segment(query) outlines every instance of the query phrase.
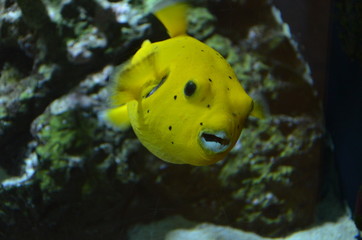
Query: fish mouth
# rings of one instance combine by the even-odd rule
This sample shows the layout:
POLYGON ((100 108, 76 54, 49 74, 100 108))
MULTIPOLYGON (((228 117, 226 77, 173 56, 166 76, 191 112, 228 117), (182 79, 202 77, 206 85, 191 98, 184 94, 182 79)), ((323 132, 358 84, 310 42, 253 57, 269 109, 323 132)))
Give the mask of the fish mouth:
POLYGON ((210 152, 214 154, 221 153, 226 151, 230 145, 230 140, 227 135, 225 131, 219 131, 215 132, 207 131, 201 131, 199 135, 200 144, 203 149, 210 153, 210 152))

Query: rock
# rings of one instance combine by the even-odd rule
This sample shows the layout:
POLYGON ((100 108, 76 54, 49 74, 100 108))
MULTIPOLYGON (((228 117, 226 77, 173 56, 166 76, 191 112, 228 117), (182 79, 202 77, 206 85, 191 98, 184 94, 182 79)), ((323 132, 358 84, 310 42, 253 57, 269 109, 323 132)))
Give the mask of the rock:
POLYGON ((128 240, 141 240, 145 239, 154 240, 307 240, 350 240, 354 239, 358 232, 357 228, 349 216, 345 215, 335 222, 326 222, 322 224, 316 225, 304 230, 301 230, 283 238, 269 238, 260 236, 254 233, 242 231, 234 228, 206 223, 198 224, 189 221, 179 216, 175 216, 169 217, 160 221, 145 225, 138 225, 132 228, 128 233, 128 240))
MULTIPOLYGON (((287 237, 283 238, 265 238, 252 233, 245 232, 227 227, 217 226, 209 224, 202 224, 191 230, 174 230, 167 234, 165 240, 215 240, 219 239, 228 240, 272 240, 270 239, 279 240, 332 240, 353 239, 357 234, 357 230, 355 226, 349 217, 342 217, 338 222, 334 223, 326 223, 320 226, 317 226, 310 229, 297 232, 287 237)), ((158 238, 154 238, 155 240, 158 238)))
MULTIPOLYGON (((84 1, 35 1, 31 7, 23 0, 8 0, 1 6, 1 29, 0 52, 6 53, 0 64, 2 72, 0 80, 0 138, 1 166, 6 172, 1 174, 4 179, 0 192, 0 226, 5 226, 0 235, 13 239, 22 239, 28 236, 37 236, 41 239, 63 239, 70 236, 81 239, 122 239, 129 228, 141 223, 153 222, 168 216, 179 215, 192 221, 210 223, 194 230, 198 236, 210 236, 204 229, 227 236, 240 236, 240 229, 269 237, 283 236, 313 223, 319 193, 321 164, 320 149, 323 138, 322 110, 307 65, 302 58, 286 24, 282 21, 276 9, 265 0, 222 1, 210 1, 208 9, 201 7, 196 9, 192 18, 191 32, 222 53, 235 70, 242 84, 266 114, 264 119, 250 118, 237 145, 225 160, 207 167, 168 164, 151 155, 138 141, 132 130, 122 131, 114 129, 101 119, 101 112, 108 107, 106 90, 113 67, 126 61, 137 49, 144 39, 160 39, 165 33, 154 24, 148 25, 147 13, 139 2, 94 0, 84 1)), ((249 234, 250 239, 258 239, 257 235, 249 234)), ((172 218, 171 222, 184 224, 172 218)))
POLYGON ((355 239, 358 233, 358 231, 354 223, 349 216, 345 216, 340 218, 337 222, 328 222, 324 223, 319 226, 314 227, 309 230, 306 230, 295 233, 290 236, 285 239, 287 240, 305 240, 303 239, 317 240, 344 239, 355 239))
POLYGON ((175 229, 185 228, 186 229, 196 227, 197 223, 188 220, 180 216, 172 216, 167 218, 153 223, 147 224, 140 224, 133 227, 128 231, 128 240, 141 240, 145 239, 154 240, 164 240, 167 234, 169 236, 169 232, 175 229))
POLYGON ((228 227, 224 227, 208 224, 200 224, 195 229, 191 230, 175 230, 171 232, 166 236, 165 240, 219 240, 217 239, 230 240, 271 240, 271 238, 264 238, 253 233, 243 232, 239 230, 233 229, 228 227))

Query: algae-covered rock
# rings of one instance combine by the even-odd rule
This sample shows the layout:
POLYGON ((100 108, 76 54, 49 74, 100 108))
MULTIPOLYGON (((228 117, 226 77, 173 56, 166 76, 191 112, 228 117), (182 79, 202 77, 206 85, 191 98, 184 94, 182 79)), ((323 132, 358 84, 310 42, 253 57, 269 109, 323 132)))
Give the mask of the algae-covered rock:
POLYGON ((198 6, 191 11, 189 32, 220 52, 233 67, 241 83, 265 114, 265 119, 250 118, 236 146, 224 161, 205 167, 169 164, 154 157, 138 141, 132 130, 120 131, 106 124, 102 118, 102 111, 108 107, 108 86, 113 67, 126 61, 138 48, 144 39, 159 39, 165 36, 165 30, 153 21, 142 1, 109 1, 103 0, 81 1, 34 1, 34 6, 28 6, 26 1, 7 0, 2 4, 0 51, 6 53, 0 64, 0 126, 1 166, 6 173, 0 191, 0 238, 5 236, 9 239, 23 239, 28 236, 36 236, 41 239, 126 239, 127 230, 138 224, 177 214, 194 221, 226 225, 268 236, 281 236, 312 223, 318 198, 319 176, 321 169, 320 149, 323 133, 321 109, 307 65, 299 53, 286 24, 280 18, 278 11, 265 0, 219 1, 197 1, 198 6))

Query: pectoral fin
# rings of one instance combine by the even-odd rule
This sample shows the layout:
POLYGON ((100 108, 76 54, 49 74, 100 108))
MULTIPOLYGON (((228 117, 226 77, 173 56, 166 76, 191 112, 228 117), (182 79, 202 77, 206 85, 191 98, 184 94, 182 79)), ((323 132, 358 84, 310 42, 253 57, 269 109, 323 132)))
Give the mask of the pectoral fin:
POLYGON ((130 101, 135 100, 140 101, 142 96, 141 95, 144 87, 148 85, 150 81, 154 81, 157 77, 157 72, 155 60, 155 53, 149 51, 149 49, 145 49, 146 52, 142 51, 142 47, 139 54, 138 52, 133 59, 125 64, 121 65, 117 67, 112 78, 113 83, 110 88, 111 94, 110 100, 113 106, 117 106, 125 104, 130 101))
POLYGON ((127 105, 123 105, 121 106, 109 109, 103 112, 103 118, 116 127, 124 130, 128 129, 130 126, 130 121, 129 119, 127 105))
POLYGON ((265 107, 263 107, 259 101, 255 101, 254 99, 253 103, 253 107, 251 112, 250 115, 251 116, 255 117, 259 119, 265 119, 267 113, 265 107))

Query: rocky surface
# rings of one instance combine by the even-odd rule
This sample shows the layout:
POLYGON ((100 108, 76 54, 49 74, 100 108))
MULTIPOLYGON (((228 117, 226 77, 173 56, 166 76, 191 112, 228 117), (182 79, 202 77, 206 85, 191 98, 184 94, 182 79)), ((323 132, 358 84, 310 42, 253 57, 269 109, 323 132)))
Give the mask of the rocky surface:
POLYGON ((192 10, 190 32, 216 49, 231 63, 244 87, 267 113, 265 119, 250 119, 237 145, 224 161, 208 167, 198 167, 168 164, 156 158, 143 148, 131 130, 122 132, 107 125, 99 116, 107 106, 107 86, 113 67, 127 60, 137 49, 144 39, 164 39, 165 31, 145 10, 141 2, 95 0, 79 1, 48 1, 34 0, 31 5, 22 0, 5 0, 0 3, 0 69, 0 158, 2 186, 0 190, 0 238, 13 239, 35 236, 39 239, 77 239, 124 239, 129 227, 144 222, 148 222, 177 214, 193 221, 225 225, 271 237, 285 235, 313 222, 319 195, 321 164, 320 150, 323 138, 322 114, 318 97, 314 90, 308 67, 298 52, 297 45, 292 39, 287 25, 283 23, 277 10, 264 0, 233 1, 198 1, 198 6, 192 10))
POLYGON ((353 222, 347 217, 343 217, 335 223, 333 222, 326 223, 320 226, 298 232, 284 238, 265 238, 249 232, 245 232, 227 227, 224 227, 207 224, 198 225, 193 230, 176 230, 172 231, 166 235, 165 240, 215 240, 219 239, 228 240, 299 240, 328 240, 332 239, 337 240, 353 240, 357 234, 356 228, 353 222))
POLYGON ((335 222, 329 222, 319 225, 314 226, 309 229, 303 230, 282 238, 272 238, 262 237, 254 233, 239 230, 224 226, 220 226, 212 224, 196 224, 178 216, 174 216, 149 225, 139 225, 131 229, 129 233, 129 240, 141 240, 145 239, 154 240, 308 240, 353 240, 357 235, 357 230, 352 220, 347 216, 342 217, 335 222))
MULTIPOLYGON (((317 240, 352 240, 361 238, 359 231, 351 218, 351 213, 346 204, 341 204, 335 195, 334 191, 330 188, 329 192, 318 205, 317 217, 314 224, 283 237, 275 238, 264 237, 257 234, 226 226, 217 225, 208 223, 199 223, 185 219, 181 216, 172 216, 161 220, 146 224, 137 224, 128 230, 128 240, 141 240, 145 239, 154 240, 230 240, 317 240)), ((334 187, 331 183, 329 187, 334 187)))

